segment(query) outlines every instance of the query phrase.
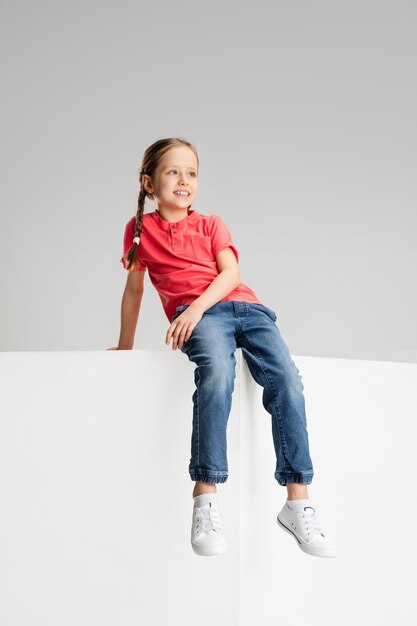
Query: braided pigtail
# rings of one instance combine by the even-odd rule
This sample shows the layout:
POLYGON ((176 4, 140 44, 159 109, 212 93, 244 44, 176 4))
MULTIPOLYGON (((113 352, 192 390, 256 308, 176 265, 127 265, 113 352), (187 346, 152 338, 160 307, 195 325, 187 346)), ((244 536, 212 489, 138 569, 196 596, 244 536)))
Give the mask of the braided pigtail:
POLYGON ((123 257, 126 263, 125 267, 128 270, 132 269, 140 264, 138 253, 138 249, 140 237, 142 232, 142 224, 145 202, 146 197, 147 193, 141 185, 140 191, 138 199, 138 207, 136 216, 135 225, 134 239, 132 245, 123 257))

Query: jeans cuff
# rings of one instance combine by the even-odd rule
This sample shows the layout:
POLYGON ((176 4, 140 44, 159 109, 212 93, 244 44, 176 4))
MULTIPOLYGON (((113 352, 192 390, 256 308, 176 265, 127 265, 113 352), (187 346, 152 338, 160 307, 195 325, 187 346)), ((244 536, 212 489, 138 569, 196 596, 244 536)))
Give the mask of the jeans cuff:
POLYGON ((274 475, 279 484, 284 486, 291 483, 306 484, 311 484, 314 474, 315 473, 309 472, 289 473, 281 472, 274 475))
POLYGON ((190 471, 189 473, 192 481, 196 481, 203 482, 211 484, 223 483, 227 481, 228 475, 223 473, 210 472, 190 471))

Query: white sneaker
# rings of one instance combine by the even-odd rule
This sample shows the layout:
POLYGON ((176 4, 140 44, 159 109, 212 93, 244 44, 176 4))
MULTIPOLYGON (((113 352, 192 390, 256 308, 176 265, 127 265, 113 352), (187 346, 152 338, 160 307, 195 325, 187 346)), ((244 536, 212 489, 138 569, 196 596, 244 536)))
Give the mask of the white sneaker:
POLYGON ((221 521, 221 515, 218 508, 217 501, 217 492, 205 493, 198 496, 194 497, 193 516, 192 520, 191 539, 192 548, 196 554, 206 556, 221 554, 227 549, 227 542, 222 530, 221 521))
POLYGON ((278 525, 295 538, 300 548, 306 553, 314 556, 325 557, 336 557, 336 547, 332 539, 325 534, 320 527, 314 507, 311 506, 308 499, 287 500, 276 518, 278 525))

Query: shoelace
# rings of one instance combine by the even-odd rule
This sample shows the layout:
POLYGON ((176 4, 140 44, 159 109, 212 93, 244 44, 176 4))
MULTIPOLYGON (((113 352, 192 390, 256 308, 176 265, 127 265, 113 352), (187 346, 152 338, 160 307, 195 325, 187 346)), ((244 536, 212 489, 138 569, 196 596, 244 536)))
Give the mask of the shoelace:
POLYGON ((304 513, 301 514, 301 516, 304 520, 304 524, 306 528, 308 535, 313 534, 320 534, 324 536, 318 522, 317 516, 315 513, 315 509, 312 507, 306 506, 308 507, 304 507, 304 513), (312 511, 310 513, 309 509, 312 511))
POLYGON ((197 518, 196 529, 197 532, 208 531, 221 532, 221 526, 218 512, 216 507, 212 507, 210 502, 200 507, 194 507, 194 514, 197 518))

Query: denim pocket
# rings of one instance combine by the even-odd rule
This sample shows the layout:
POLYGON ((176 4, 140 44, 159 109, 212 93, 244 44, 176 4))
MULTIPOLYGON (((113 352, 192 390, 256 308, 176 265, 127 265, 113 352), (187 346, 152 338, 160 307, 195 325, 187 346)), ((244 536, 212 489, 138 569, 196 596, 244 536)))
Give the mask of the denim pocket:
POLYGON ((176 307, 176 314, 172 317, 171 322, 171 323, 186 309, 189 305, 188 303, 187 305, 183 305, 176 307))
POLYGON ((277 318, 277 316, 275 312, 271 309, 270 308, 260 304, 256 303, 254 305, 255 307, 259 307, 261 311, 265 313, 273 322, 276 322, 277 318))
POLYGON ((187 308, 191 305, 187 304, 186 305, 182 305, 178 307, 176 307, 177 314, 181 313, 187 308))
POLYGON ((271 309, 267 307, 265 307, 267 314, 271 317, 272 321, 276 322, 277 318, 277 316, 275 312, 271 309))

